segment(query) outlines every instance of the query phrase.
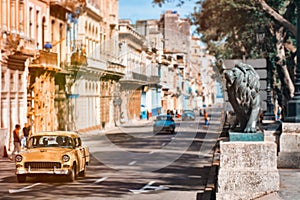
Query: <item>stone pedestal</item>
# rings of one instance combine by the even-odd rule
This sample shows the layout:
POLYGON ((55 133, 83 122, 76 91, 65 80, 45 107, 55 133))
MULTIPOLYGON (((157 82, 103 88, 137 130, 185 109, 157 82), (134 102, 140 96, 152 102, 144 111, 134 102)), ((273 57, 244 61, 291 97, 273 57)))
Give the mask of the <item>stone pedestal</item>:
POLYGON ((282 133, 279 140, 279 144, 278 167, 281 168, 300 168, 300 123, 289 123, 283 122, 282 125, 282 133))
POLYGON ((280 178, 277 168, 277 153, 276 144, 273 142, 252 142, 249 141, 245 142, 220 142, 220 166, 218 178, 218 183, 217 200, 247 200, 256 198, 269 193, 278 191, 280 178))
POLYGON ((281 133, 282 125, 282 123, 278 121, 275 122, 263 124, 263 129, 264 137, 264 141, 275 142, 277 146, 277 152, 279 152, 279 137, 281 133))

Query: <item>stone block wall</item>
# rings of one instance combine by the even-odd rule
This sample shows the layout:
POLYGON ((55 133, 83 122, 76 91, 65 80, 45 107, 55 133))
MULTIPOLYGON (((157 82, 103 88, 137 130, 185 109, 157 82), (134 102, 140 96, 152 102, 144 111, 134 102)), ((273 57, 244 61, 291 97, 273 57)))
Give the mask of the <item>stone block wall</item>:
POLYGON ((277 168, 277 145, 273 142, 220 142, 220 148, 221 152, 220 157, 220 166, 218 178, 218 183, 217 200, 247 200, 256 198, 268 193, 279 191, 279 174, 277 168))

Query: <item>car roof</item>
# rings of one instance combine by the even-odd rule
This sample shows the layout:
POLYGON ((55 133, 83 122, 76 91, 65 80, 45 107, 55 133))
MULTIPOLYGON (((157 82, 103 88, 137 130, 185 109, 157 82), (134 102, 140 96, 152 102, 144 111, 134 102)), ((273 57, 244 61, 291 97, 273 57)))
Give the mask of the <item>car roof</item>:
POLYGON ((156 119, 165 118, 169 119, 174 117, 172 115, 162 114, 157 116, 156 115, 156 119))
POLYGON ((44 132, 38 132, 31 135, 34 136, 43 136, 50 135, 48 136, 53 135, 65 136, 74 137, 78 137, 78 133, 74 131, 46 131, 44 132))

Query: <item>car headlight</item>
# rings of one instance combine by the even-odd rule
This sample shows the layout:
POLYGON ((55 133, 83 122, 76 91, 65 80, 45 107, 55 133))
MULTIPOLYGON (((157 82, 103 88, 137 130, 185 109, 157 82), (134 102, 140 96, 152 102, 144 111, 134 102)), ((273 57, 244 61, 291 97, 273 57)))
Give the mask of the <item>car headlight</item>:
POLYGON ((65 154, 62 158, 62 159, 64 162, 68 162, 70 160, 70 156, 66 155, 65 154))
POLYGON ((15 160, 17 162, 21 162, 23 158, 21 155, 16 155, 15 160))

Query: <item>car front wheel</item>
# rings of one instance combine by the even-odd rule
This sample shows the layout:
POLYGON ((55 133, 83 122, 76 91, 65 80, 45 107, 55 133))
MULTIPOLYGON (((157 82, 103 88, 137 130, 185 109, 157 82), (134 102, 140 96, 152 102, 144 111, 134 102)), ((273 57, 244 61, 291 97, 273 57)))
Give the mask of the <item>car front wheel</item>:
POLYGON ((76 177, 76 165, 74 164, 73 163, 73 167, 70 174, 69 174, 67 179, 70 183, 71 182, 75 181, 76 177))

